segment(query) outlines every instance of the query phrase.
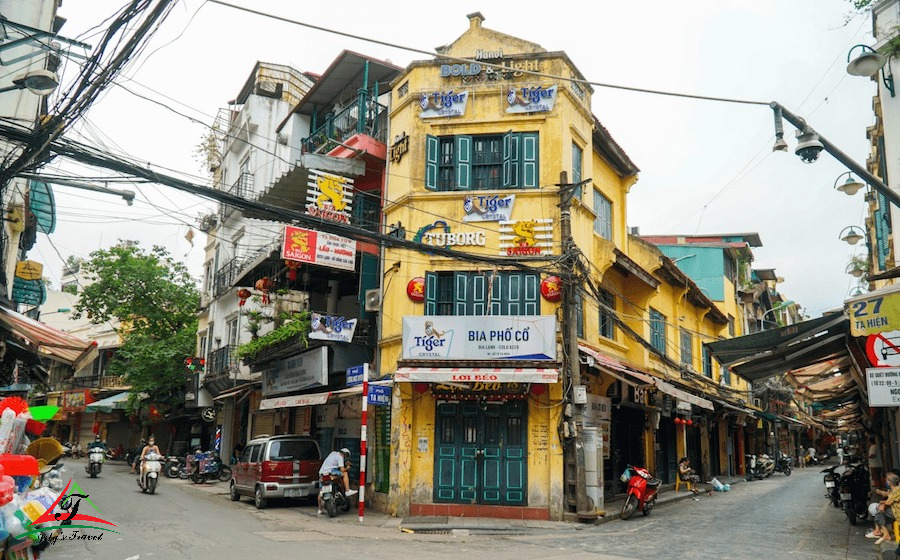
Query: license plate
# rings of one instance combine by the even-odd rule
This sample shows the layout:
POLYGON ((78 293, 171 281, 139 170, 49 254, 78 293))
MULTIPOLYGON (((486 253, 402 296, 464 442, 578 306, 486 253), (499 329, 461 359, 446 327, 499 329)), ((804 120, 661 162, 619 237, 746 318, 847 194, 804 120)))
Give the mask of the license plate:
POLYGON ((328 493, 332 492, 332 486, 331 484, 327 484, 322 486, 322 492, 324 493, 328 493))
POLYGON ((302 497, 302 495, 301 490, 297 489, 294 489, 286 491, 285 496, 289 498, 297 498, 302 497))
POLYGON ((840 497, 842 501, 847 501, 851 500, 851 494, 849 493, 842 493, 841 492, 840 497))
POLYGON ((826 488, 831 488, 835 487, 835 485, 834 481, 825 481, 825 484, 826 488))

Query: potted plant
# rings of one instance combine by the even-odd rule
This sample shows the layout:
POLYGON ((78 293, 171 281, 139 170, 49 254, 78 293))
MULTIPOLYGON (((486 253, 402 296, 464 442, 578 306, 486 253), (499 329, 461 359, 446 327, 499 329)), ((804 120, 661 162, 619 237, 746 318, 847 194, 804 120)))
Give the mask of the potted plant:
POLYGON ((869 271, 869 266, 868 259, 860 255, 854 255, 851 259, 846 268, 846 272, 856 278, 860 278, 869 271))

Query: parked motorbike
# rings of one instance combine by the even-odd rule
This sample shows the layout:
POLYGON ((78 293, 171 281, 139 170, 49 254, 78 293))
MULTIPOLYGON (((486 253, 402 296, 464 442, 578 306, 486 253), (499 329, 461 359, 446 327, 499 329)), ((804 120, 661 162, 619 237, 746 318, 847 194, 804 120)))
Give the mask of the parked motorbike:
POLYGON ((840 487, 839 482, 842 473, 846 470, 844 466, 836 465, 822 470, 824 483, 826 491, 825 495, 830 501, 834 507, 839 508, 844 507, 840 495, 840 487))
POLYGON ((185 458, 177 456, 170 456, 166 457, 163 472, 168 478, 179 478, 186 462, 185 458))
POLYGON ((629 465, 627 469, 631 474, 628 481, 627 496, 620 515, 621 519, 626 520, 632 517, 636 511, 640 510, 645 517, 650 514, 655 503, 661 483, 660 479, 653 478, 649 471, 643 468, 629 465))
POLYGON ((88 462, 85 466, 85 471, 89 474, 91 478, 96 478, 101 471, 103 462, 106 457, 106 453, 104 449, 99 447, 92 447, 88 449, 88 462))
POLYGON ((217 453, 213 452, 200 453, 198 452, 191 457, 191 465, 190 478, 195 484, 204 483, 210 480, 218 480, 224 482, 230 480, 232 473, 231 468, 225 465, 217 453))
MULTIPOLYGON (((759 456, 752 454, 745 455, 747 462, 747 467, 746 480, 751 481, 754 479, 761 479, 771 475, 771 471, 766 474, 765 462, 763 458, 768 456, 762 455, 759 456)), ((774 461, 772 467, 772 471, 774 471, 774 461)))
POLYGON ((856 525, 858 521, 867 519, 868 513, 867 502, 870 489, 869 474, 866 464, 861 462, 851 464, 841 476, 839 483, 841 501, 846 515, 851 525, 856 525))
POLYGON ((334 517, 338 508, 345 512, 350 510, 351 505, 350 500, 346 495, 346 490, 343 486, 343 478, 341 474, 335 474, 328 473, 320 475, 320 491, 324 508, 330 517, 334 517))
POLYGON ((162 456, 154 452, 149 452, 144 457, 144 464, 142 469, 140 465, 141 470, 137 482, 143 493, 147 493, 154 494, 158 484, 159 474, 162 469, 162 456))
POLYGON ((786 476, 790 476, 792 471, 791 466, 791 457, 784 453, 779 451, 778 453, 778 457, 775 461, 774 467, 774 471, 783 473, 786 476))

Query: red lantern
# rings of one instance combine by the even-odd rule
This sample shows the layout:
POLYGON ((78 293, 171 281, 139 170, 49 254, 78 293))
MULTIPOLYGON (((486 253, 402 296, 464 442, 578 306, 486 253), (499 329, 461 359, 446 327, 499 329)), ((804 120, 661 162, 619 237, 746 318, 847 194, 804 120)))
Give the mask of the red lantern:
POLYGON ((295 281, 297 277, 297 268, 302 264, 298 261, 289 260, 285 260, 285 263, 288 269, 288 277, 289 281, 295 281))
POLYGON ((540 288, 542 297, 548 301, 553 302, 560 302, 562 285, 561 279, 557 276, 549 276, 541 282, 540 288))
POLYGON ((683 420, 679 417, 677 417, 674 419, 674 423, 677 424, 682 424, 683 420))
POLYGON ((691 419, 687 419, 687 421, 686 422, 688 426, 689 426, 693 425, 693 421, 691 419))
POLYGON ((249 299, 252 295, 249 289, 244 288, 240 288, 237 293, 237 297, 239 298, 239 308, 245 305, 247 299, 249 299))
POLYGON ((266 305, 269 304, 269 299, 268 294, 274 284, 268 277, 264 277, 255 282, 255 287, 258 291, 262 292, 262 304, 266 305))
POLYGON ((421 277, 417 277, 410 280, 407 286, 407 294, 410 300, 417 303, 422 303, 425 299, 425 280, 421 277))
POLYGON ((530 391, 533 395, 538 396, 542 395, 546 390, 546 385, 538 383, 532 383, 530 387, 530 391))

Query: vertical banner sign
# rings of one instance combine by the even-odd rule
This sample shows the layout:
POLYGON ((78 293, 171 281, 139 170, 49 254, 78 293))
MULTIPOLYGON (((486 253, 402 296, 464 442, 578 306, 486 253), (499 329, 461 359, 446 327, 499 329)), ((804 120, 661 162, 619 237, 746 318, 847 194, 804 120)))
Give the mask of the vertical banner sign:
POLYGON ((362 525, 364 521, 365 495, 366 469, 367 439, 367 423, 368 389, 369 363, 363 364, 362 389, 360 447, 360 471, 359 494, 359 521, 362 525))

